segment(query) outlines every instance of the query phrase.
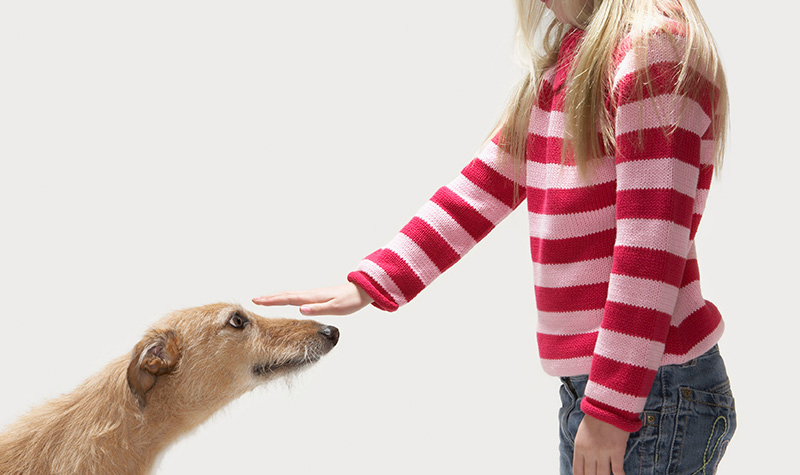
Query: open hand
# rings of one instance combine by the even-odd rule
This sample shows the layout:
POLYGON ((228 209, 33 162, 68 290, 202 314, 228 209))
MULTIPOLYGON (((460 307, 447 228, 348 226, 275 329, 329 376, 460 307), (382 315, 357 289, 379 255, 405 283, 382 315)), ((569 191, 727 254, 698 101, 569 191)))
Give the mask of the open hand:
POLYGON ((355 312, 369 305, 373 300, 362 288, 351 282, 345 284, 306 291, 292 292, 285 292, 272 295, 257 297, 252 300, 256 305, 270 306, 291 305, 298 306, 301 313, 308 316, 321 315, 347 315, 355 312))
POLYGON ((575 447, 573 459, 573 475, 580 475, 624 475, 623 465, 626 448, 629 437, 629 433, 610 424, 590 416, 586 415, 580 424, 575 439, 575 447))

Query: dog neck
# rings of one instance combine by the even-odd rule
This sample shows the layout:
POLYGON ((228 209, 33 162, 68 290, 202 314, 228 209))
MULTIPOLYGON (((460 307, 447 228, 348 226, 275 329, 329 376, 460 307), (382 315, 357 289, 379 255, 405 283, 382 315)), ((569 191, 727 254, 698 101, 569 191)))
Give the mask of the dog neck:
MULTIPOLYGON (((157 396, 170 388, 158 388, 147 407, 141 408, 131 392, 126 379, 127 357, 113 362, 95 377, 89 379, 71 393, 32 410, 0 435, 0 474, 12 473, 9 467, 24 467, 23 473, 102 473, 110 475, 144 475, 150 472, 160 453, 182 435, 210 416, 215 407, 196 412, 176 410, 157 396), (175 414, 181 414, 180 420, 175 414)), ((173 398, 169 404, 186 404, 173 398)))

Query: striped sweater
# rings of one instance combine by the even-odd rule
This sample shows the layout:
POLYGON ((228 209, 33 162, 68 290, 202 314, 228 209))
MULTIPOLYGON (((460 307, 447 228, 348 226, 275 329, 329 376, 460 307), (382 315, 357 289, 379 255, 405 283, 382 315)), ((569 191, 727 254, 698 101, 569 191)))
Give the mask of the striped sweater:
MULTIPOLYGON (((494 139, 462 171, 455 180, 438 191, 388 245, 365 258, 347 278, 362 287, 374 300, 374 305, 390 312, 405 304, 467 252, 527 197, 538 323, 537 338, 542 366, 548 374, 559 376, 590 375, 581 409, 586 413, 632 433, 641 427, 640 416, 660 365, 684 363, 713 347, 724 329, 717 307, 702 298, 694 240, 712 179, 714 143, 711 127, 712 93, 691 98, 676 91, 674 71, 682 62, 667 33, 651 34, 645 61, 639 48, 631 48, 629 39, 622 42, 615 56, 614 83, 606 103, 614 119, 616 143, 614 153, 601 160, 588 178, 581 178, 571 156, 562 163, 564 83, 582 31, 575 28, 564 37, 556 66, 547 71, 531 112, 525 170, 516 170, 494 139), (648 68, 653 87, 638 91, 635 85, 648 68)), ((696 74, 692 80, 707 81, 696 74)), ((707 91, 717 91, 709 82, 707 91)))

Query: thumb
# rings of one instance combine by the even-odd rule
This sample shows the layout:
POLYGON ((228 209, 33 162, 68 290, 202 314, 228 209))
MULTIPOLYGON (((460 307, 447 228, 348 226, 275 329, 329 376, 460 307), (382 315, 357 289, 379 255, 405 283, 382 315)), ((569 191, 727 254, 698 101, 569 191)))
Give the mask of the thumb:
POLYGON ((309 316, 318 315, 319 313, 318 305, 304 304, 306 305, 301 305, 299 308, 300 313, 304 315, 309 316))

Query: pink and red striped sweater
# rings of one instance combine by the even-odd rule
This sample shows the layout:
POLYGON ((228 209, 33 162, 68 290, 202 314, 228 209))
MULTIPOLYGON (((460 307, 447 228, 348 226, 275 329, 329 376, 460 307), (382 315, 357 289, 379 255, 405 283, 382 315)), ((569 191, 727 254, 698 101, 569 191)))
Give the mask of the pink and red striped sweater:
MULTIPOLYGON (((701 295, 694 239, 712 180, 714 139, 710 125, 716 88, 708 82, 709 94, 692 99, 677 92, 674 73, 683 61, 666 32, 651 35, 644 64, 640 48, 630 48, 630 41, 623 41, 616 56, 613 88, 607 99, 614 118, 616 145, 613 155, 601 160, 588 180, 581 177, 571 157, 561 164, 564 135, 564 86, 571 59, 583 32, 575 28, 563 40, 557 64, 547 72, 531 113, 525 171, 516 171, 494 141, 488 144, 454 181, 440 189, 388 245, 366 257, 348 279, 362 287, 381 309, 392 311, 405 304, 466 253, 527 197, 538 321, 537 338, 542 365, 549 375, 566 376, 589 374, 582 411, 632 433, 641 427, 640 417, 659 365, 684 363, 710 349, 722 334, 723 324, 719 311, 701 295), (653 87, 644 87, 642 99, 635 85, 648 68, 653 87)), ((696 74, 694 80, 707 81, 696 74)))

